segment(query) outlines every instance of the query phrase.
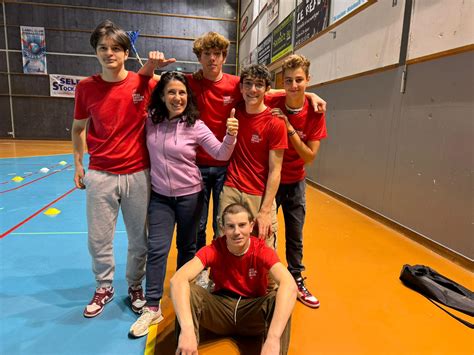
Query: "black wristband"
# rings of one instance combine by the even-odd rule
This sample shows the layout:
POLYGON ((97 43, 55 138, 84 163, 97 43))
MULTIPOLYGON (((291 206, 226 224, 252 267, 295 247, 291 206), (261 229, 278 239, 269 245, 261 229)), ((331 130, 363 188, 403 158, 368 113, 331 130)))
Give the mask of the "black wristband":
POLYGON ((293 131, 288 132, 288 137, 290 137, 296 134, 297 133, 296 130, 291 130, 293 131))

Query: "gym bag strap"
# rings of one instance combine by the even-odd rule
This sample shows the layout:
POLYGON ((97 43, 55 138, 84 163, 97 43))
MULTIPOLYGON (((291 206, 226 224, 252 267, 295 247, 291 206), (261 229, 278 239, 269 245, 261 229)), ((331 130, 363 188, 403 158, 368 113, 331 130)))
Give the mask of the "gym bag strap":
POLYGON ((429 299, 431 302, 454 318, 474 330, 474 324, 471 323, 453 314, 446 309, 440 306, 437 302, 462 312, 470 316, 474 316, 474 293, 465 287, 442 275, 429 267, 422 265, 415 265, 411 266, 406 263, 401 270, 400 279, 404 285, 418 292, 429 299))

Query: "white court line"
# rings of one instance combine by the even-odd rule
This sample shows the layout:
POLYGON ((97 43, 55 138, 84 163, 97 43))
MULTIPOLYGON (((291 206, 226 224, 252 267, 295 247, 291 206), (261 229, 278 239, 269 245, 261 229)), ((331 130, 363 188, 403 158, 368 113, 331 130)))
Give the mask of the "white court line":
MULTIPOLYGON (((20 159, 27 158, 42 157, 51 156, 68 155, 72 155, 72 153, 57 153, 59 154, 55 154, 37 155, 26 156, 18 157, 0 157, 0 160, 7 159, 20 159)), ((2 144, 1 142, 0 145, 2 144)))

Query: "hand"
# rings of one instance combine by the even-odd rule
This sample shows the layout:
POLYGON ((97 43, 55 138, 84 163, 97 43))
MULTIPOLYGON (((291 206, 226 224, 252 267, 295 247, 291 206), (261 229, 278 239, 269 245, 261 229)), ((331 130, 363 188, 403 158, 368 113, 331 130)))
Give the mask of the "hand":
POLYGON ((290 124, 288 118, 283 112, 280 108, 272 108, 271 111, 272 115, 276 116, 285 121, 285 124, 287 125, 287 129, 290 124))
POLYGON ((263 346, 261 350, 261 355, 279 355, 280 353, 280 341, 279 339, 267 337, 263 346))
POLYGON ((200 69, 199 70, 193 73, 192 75, 195 80, 202 80, 204 77, 203 71, 204 70, 200 69))
POLYGON ((255 219, 258 227, 258 237, 261 239, 266 239, 272 232, 272 223, 271 212, 263 212, 260 210, 257 215, 255 219))
POLYGON ((150 51, 148 57, 148 59, 147 64, 152 65, 154 69, 159 68, 161 68, 166 66, 169 64, 176 62, 176 58, 172 58, 166 59, 163 53, 159 51, 150 51))
POLYGON ((74 179, 75 186, 80 189, 85 189, 86 187, 84 183, 83 184, 83 179, 85 175, 85 172, 83 167, 81 166, 77 166, 75 170, 74 179))
POLYGON ((326 112, 326 100, 325 102, 322 98, 317 95, 313 93, 306 93, 307 97, 310 101, 312 105, 314 108, 315 112, 323 113, 326 112))
POLYGON ((197 347, 197 342, 195 334, 193 332, 188 335, 184 334, 186 333, 181 332, 178 339, 178 346, 176 350, 176 355, 196 355, 198 354, 197 347))
POLYGON ((238 121, 235 117, 235 108, 233 108, 230 113, 230 117, 227 120, 226 126, 227 128, 227 133, 232 136, 236 136, 238 132, 238 121))

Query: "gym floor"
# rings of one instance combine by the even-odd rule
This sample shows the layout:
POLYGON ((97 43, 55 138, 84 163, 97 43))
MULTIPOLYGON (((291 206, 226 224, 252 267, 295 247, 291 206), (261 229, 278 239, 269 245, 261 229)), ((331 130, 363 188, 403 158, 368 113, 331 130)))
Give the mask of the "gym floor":
MULTIPOLYGON (((152 328, 147 338, 129 339, 126 332, 137 316, 127 307, 125 278, 126 238, 122 218, 118 221, 115 242, 116 274, 115 281, 116 297, 96 319, 85 319, 81 313, 93 294, 94 280, 87 248, 87 227, 85 215, 85 193, 73 187, 73 162, 71 142, 0 140, 0 354, 174 354, 174 315, 169 294, 169 280, 176 264, 176 250, 172 248, 162 304, 165 320, 152 328)), ((474 285, 473 273, 468 270, 317 189, 307 186, 307 218, 305 227, 304 256, 308 288, 321 300, 320 309, 311 309, 298 302, 293 312, 291 333, 290 354, 474 354, 472 331, 436 307, 422 296, 402 285, 398 278, 403 264, 424 264, 471 289, 474 285)), ((239 345, 243 354, 247 354, 248 343, 228 338, 211 337, 199 347, 199 354, 239 354, 239 345)), ((284 263, 284 222, 280 211, 278 253, 284 263)), ((457 315, 472 322, 467 315, 452 310, 457 315)))

